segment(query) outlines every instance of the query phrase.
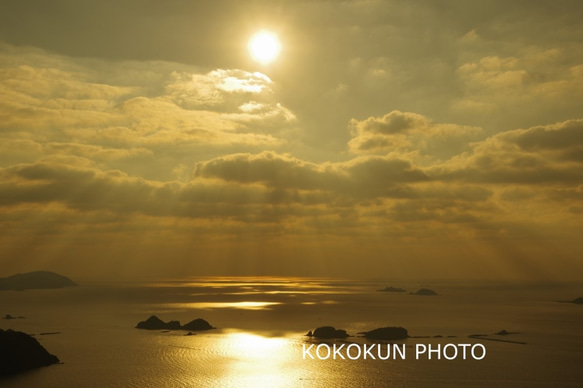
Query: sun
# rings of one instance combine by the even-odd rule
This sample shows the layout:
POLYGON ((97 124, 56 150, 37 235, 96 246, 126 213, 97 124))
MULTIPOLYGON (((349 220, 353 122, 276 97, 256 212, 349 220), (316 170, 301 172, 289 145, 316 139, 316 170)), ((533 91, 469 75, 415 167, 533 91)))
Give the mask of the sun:
POLYGON ((281 50, 281 45, 276 34, 266 30, 258 32, 251 37, 248 44, 248 49, 251 56, 254 60, 264 65, 266 65, 276 60, 281 50))

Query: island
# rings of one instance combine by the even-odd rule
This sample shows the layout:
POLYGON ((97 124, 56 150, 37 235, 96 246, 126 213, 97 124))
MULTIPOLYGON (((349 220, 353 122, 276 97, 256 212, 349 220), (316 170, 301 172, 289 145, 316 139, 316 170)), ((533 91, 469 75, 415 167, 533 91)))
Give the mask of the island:
POLYGON ((319 339, 341 339, 349 337, 346 331, 341 329, 336 329, 331 326, 325 326, 323 327, 319 327, 315 329, 313 333, 310 330, 307 334, 307 336, 312 337, 319 339))
POLYGON ((401 288, 391 287, 393 286, 388 286, 383 289, 376 290, 379 292, 389 292, 402 293, 406 292, 406 290, 401 288))
POLYGON ((22 273, 3 278, 0 278, 0 290, 15 290, 38 289, 53 289, 76 286, 78 285, 67 277, 53 272, 45 271, 36 271, 34 272, 22 273))
POLYGON ((59 359, 54 355, 51 354, 43 347, 39 343, 35 338, 25 333, 11 330, 4 330, 0 329, 0 376, 7 376, 27 371, 33 369, 59 363, 59 359))
POLYGON ((514 334, 520 334, 520 332, 510 332, 504 329, 498 332, 494 333, 495 335, 504 336, 514 334))
POLYGON ((173 321, 165 322, 160 319, 156 316, 152 314, 146 321, 142 321, 137 324, 136 328, 140 329, 153 330, 174 330, 181 329, 180 321, 173 321))
POLYGON ((424 288, 422 288, 420 289, 414 293, 410 293, 411 295, 426 296, 434 296, 438 294, 434 291, 430 289, 424 288))
POLYGON ((366 332, 362 332, 358 334, 364 334, 364 338, 365 337, 369 339, 382 340, 398 340, 405 339, 409 338, 408 332, 405 328, 401 327, 382 327, 384 328, 379 328, 366 332))
POLYGON ((208 330, 215 329, 214 327, 209 324, 206 320, 199 318, 198 318, 182 326, 183 331, 184 330, 195 331, 203 331, 208 330))
POLYGON ((153 314, 152 316, 145 321, 141 321, 135 327, 139 329, 152 330, 180 330, 197 331, 201 331, 215 329, 215 327, 211 326, 206 320, 199 318, 192 321, 182 326, 179 321, 173 321, 165 322, 153 314))
POLYGON ((6 314, 2 319, 8 320, 19 319, 23 319, 26 317, 22 316, 18 316, 16 317, 9 314, 6 314))
MULTIPOLYGON (((528 343, 521 341, 511 340, 496 338, 491 338, 489 334, 472 334, 467 336, 469 338, 483 340, 492 341, 516 344, 525 345, 528 343)), ((520 334, 520 332, 512 332, 504 329, 494 333, 494 335, 501 336, 505 336, 509 335, 520 334)))

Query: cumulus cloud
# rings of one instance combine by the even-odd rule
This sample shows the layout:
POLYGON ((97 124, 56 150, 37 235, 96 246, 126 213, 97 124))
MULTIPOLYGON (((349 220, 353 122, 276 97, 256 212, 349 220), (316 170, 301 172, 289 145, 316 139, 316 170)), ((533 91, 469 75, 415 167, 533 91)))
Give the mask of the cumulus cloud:
POLYGON ((581 171, 582 160, 577 156, 581 154, 581 148, 577 140, 583 137, 583 121, 578 119, 549 125, 501 132, 482 141, 472 144, 472 151, 456 156, 442 166, 434 168, 442 179, 460 179, 466 181, 478 181, 502 184, 539 184, 548 183, 562 185, 571 185, 579 183, 583 178, 581 171))
POLYGON ((416 154, 432 161, 455 155, 464 150, 472 139, 477 139, 481 132, 481 128, 445 123, 435 123, 425 116, 409 112, 393 111, 381 117, 370 117, 362 121, 351 119, 351 132, 352 138, 348 144, 351 151, 357 153, 385 153, 390 152, 398 154, 416 154))
POLYGON ((387 135, 395 134, 416 129, 424 129, 428 124, 428 119, 421 115, 408 112, 393 111, 381 117, 370 117, 362 121, 353 120, 352 123, 357 134, 364 133, 369 133, 387 135))
MULTIPOLYGON (((577 140, 583 131, 580 119, 550 125, 506 131, 469 144, 470 149, 446 160, 436 160, 424 166, 390 153, 385 155, 365 155, 339 162, 312 162, 289 154, 270 151, 255 153, 234 153, 195 162, 191 178, 178 181, 170 179, 155 180, 129 174, 119 169, 109 169, 106 161, 151 156, 148 148, 116 149, 84 144, 53 142, 43 144, 22 139, 11 143, 15 152, 36 152, 44 155, 44 159, 13 164, 0 170, 0 198, 3 209, 27 206, 51 206, 57 204, 80 214, 97 211, 150 217, 186 219, 203 221, 224 219, 243 224, 286 223, 296 233, 332 223, 339 228, 388 228, 392 221, 419 224, 419 231, 432 230, 440 224, 480 229, 480 233, 497 233, 505 223, 525 222, 530 218, 524 207, 532 209, 542 203, 549 209, 562 201, 581 197, 581 161, 571 156, 579 150, 577 140), (521 200, 523 209, 514 208, 521 200), (544 190, 536 189, 544 184, 544 190)), ((426 123, 424 129, 434 138, 447 137, 464 127, 432 123, 429 119, 411 115, 418 122, 426 123)), ((554 214, 563 218, 576 211, 575 206, 554 214)), ((419 130, 412 125, 402 131, 409 136, 419 130)), ((363 133, 370 131, 370 121, 362 125, 363 133)))
MULTIPOLYGON (((360 155, 337 161, 312 161, 283 149, 298 120, 294 112, 278 101, 271 79, 261 73, 219 69, 203 72, 183 67, 170 71, 171 65, 151 63, 160 73, 147 79, 155 86, 142 84, 136 74, 148 75, 138 65, 126 64, 117 77, 99 79, 94 63, 77 63, 71 59, 36 51, 35 58, 45 58, 45 67, 37 60, 21 65, 15 59, 32 54, 10 48, 2 54, 8 59, 0 72, 0 114, 4 120, 0 124, 0 206, 9 213, 33 208, 62 209, 71 217, 100 212, 128 217, 148 217, 153 224, 182 220, 196 223, 202 230, 205 223, 225 222, 234 233, 252 229, 264 232, 264 224, 283 225, 286 233, 302 234, 312 230, 333 234, 390 231, 401 237, 398 224, 416 225, 409 235, 424 236, 449 233, 501 233, 505 225, 528 222, 530 211, 545 201, 556 203, 580 197, 583 123, 580 119, 507 131, 489 136, 479 127, 437 122, 422 114, 395 110, 379 116, 350 120, 349 151, 360 155), (130 75, 131 83, 118 81, 126 74, 130 75), (531 204, 516 207, 521 199, 531 204)), ((469 82, 496 87, 514 82, 530 82, 517 58, 488 57, 460 69, 469 82)), ((572 206, 555 213, 554 223, 567 218, 581 206, 572 206)))
POLYGON ((573 150, 580 149, 583 142, 583 120, 570 120, 565 122, 544 126, 537 126, 525 130, 508 132, 507 136, 507 140, 516 144, 522 149, 526 151, 557 151, 569 155, 573 150))
POLYGON ((429 179, 424 172, 406 161, 384 157, 363 157, 340 163, 325 163, 317 164, 307 162, 289 155, 281 155, 270 152, 265 152, 258 154, 237 154, 197 163, 193 175, 197 177, 216 178, 227 181, 234 181, 245 184, 260 183, 270 187, 282 189, 313 190, 333 191, 337 196, 348 195, 358 197, 390 197, 403 195, 398 189, 401 185, 414 182, 421 182, 429 179))
POLYGON ((124 169, 134 174, 151 176, 157 179, 171 179, 177 166, 201 159, 201 148, 207 155, 233 147, 251 151, 264 147, 277 149, 294 136, 296 117, 292 111, 280 103, 272 89, 273 82, 262 73, 233 69, 219 69, 203 72, 189 66, 160 62, 150 62, 148 68, 137 62, 111 63, 106 61, 72 59, 40 50, 0 45, 0 147, 3 151, 0 159, 6 165, 31 162, 57 156, 73 155, 92 161, 105 169, 124 169))

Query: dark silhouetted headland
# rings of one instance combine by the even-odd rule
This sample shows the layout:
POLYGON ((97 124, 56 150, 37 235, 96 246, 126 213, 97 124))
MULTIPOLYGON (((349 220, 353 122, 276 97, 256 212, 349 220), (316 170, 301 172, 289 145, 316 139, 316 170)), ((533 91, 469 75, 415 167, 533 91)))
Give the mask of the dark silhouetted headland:
POLYGON ((50 353, 43 347, 39 343, 35 338, 25 333, 11 330, 0 330, 0 376, 6 376, 24 372, 33 369, 54 364, 59 362, 58 358, 50 353))
POLYGON ((178 330, 201 331, 206 330, 215 329, 215 327, 211 326, 206 320, 199 318, 192 321, 188 323, 183 326, 181 326, 179 321, 173 321, 165 322, 160 319, 157 316, 153 315, 145 321, 139 322, 135 327, 139 329, 154 330, 178 330))
POLYGON ((323 327, 319 327, 312 332, 308 332, 307 336, 314 337, 320 339, 340 339, 349 337, 346 331, 341 329, 336 329, 331 326, 325 326, 323 327))
POLYGON ((406 290, 401 288, 391 287, 393 286, 388 286, 383 289, 380 289, 376 291, 383 292, 391 292, 402 293, 406 292, 406 290))
POLYGON ((78 285, 68 278, 62 275, 53 272, 45 271, 36 271, 33 272, 18 274, 4 278, 0 278, 0 290, 15 290, 38 289, 51 289, 75 286, 78 285))
POLYGON ((364 334, 365 338, 380 340, 397 340, 406 339, 409 337, 408 332, 405 328, 401 327, 386 327, 382 328, 378 328, 371 331, 359 333, 360 334, 364 334))

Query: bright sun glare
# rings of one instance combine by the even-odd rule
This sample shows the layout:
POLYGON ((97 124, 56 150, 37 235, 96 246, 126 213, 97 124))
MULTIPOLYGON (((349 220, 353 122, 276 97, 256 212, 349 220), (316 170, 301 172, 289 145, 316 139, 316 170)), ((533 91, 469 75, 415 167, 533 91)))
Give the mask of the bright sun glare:
POLYGON ((254 60, 264 65, 271 63, 277 58, 281 50, 281 45, 277 37, 274 33, 265 30, 257 33, 250 38, 248 45, 248 50, 254 60))

